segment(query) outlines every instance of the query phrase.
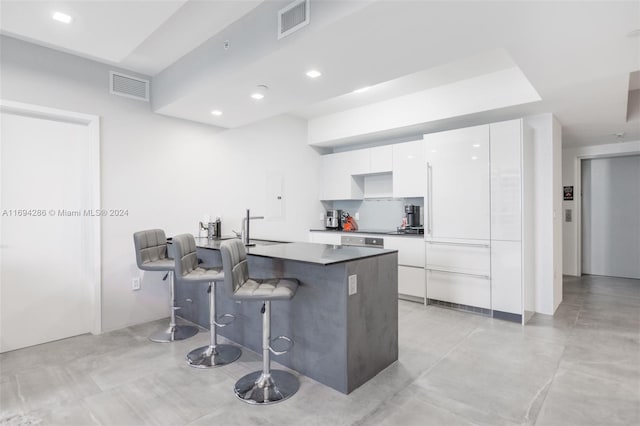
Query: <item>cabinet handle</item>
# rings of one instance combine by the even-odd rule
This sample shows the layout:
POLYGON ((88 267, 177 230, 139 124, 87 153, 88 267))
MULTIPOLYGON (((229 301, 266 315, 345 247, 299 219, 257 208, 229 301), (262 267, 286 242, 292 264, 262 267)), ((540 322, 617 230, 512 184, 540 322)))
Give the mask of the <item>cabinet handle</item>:
POLYGON ((454 274, 459 275, 470 276, 487 280, 491 280, 489 275, 484 275, 468 273, 452 271, 433 269, 427 268, 426 271, 431 272, 438 272, 448 274, 454 274))
POLYGON ((433 181, 432 172, 432 168, 431 164, 427 161, 427 188, 428 194, 427 198, 428 208, 427 233, 428 235, 432 235, 433 231, 433 224, 432 220, 433 212, 433 190, 432 179, 433 181))
POLYGON ((427 244, 440 245, 452 245, 456 246, 475 247, 486 248, 490 248, 490 244, 479 244, 471 243, 449 242, 427 241, 426 242, 427 244))

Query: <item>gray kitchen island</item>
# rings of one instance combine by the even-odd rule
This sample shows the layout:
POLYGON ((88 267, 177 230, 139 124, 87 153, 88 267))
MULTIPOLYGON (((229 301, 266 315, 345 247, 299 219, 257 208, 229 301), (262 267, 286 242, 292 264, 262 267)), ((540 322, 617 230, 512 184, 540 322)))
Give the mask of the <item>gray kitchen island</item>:
MULTIPOLYGON (((360 386, 398 359, 397 251, 365 247, 353 247, 306 243, 260 244, 247 248, 250 274, 254 278, 288 277, 299 279, 300 286, 294 298, 289 302, 272 301, 272 337, 283 335, 290 337, 295 344, 287 354, 276 356, 274 360, 306 376, 346 394, 360 386), (357 282, 354 291, 353 276, 357 282), (349 276, 352 281, 350 295, 349 276)), ((218 328, 219 335, 260 354, 262 332, 261 303, 256 301, 233 301, 227 297, 222 282, 216 286, 216 303, 218 315, 229 313, 236 317, 228 327, 218 328)), ((207 286, 179 283, 177 287, 177 300, 182 309, 177 313, 183 318, 208 328, 208 311, 207 286)), ((197 239, 198 254, 205 262, 202 266, 222 266, 219 240, 197 239)))

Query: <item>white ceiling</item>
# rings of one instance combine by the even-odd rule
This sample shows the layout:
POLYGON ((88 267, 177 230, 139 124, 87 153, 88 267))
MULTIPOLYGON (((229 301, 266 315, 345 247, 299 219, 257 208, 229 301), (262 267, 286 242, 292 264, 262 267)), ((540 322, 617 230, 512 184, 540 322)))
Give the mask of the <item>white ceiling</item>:
POLYGON ((311 23, 293 35, 277 40, 275 12, 291 1, 159 1, 17 2, 1 0, 1 32, 96 59, 153 76, 153 109, 157 112, 223 127, 236 127, 285 112, 309 119, 351 109, 512 67, 516 65, 541 97, 540 101, 462 117, 457 121, 425 123, 431 130, 483 120, 552 111, 562 123, 565 146, 588 145, 620 141, 614 134, 624 132, 626 140, 640 140, 640 123, 627 121, 628 91, 638 85, 637 77, 630 80, 630 73, 640 69, 640 35, 628 36, 640 26, 640 1, 546 2, 433 1, 373 0, 342 2, 311 1, 311 23), (49 19, 51 5, 67 7, 77 20, 66 29, 49 19), (258 103, 247 97, 258 83, 270 86, 267 98, 258 103), (318 80, 309 80, 303 73, 313 67, 324 73, 318 80), (351 92, 358 87, 376 85, 375 89, 355 97, 351 92), (216 118, 209 113, 214 108, 225 112, 216 118), (221 49, 224 40, 230 40, 230 50, 221 49))

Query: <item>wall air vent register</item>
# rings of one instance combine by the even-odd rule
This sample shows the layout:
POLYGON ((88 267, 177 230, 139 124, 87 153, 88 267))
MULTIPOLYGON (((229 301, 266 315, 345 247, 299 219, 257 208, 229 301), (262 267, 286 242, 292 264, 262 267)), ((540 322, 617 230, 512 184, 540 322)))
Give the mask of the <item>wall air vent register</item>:
POLYGON ((110 93, 112 94, 149 102, 149 81, 117 72, 111 71, 110 74, 110 93))
POLYGON ((278 14, 278 39, 282 38, 300 29, 309 23, 309 0, 297 0, 279 11, 278 14))

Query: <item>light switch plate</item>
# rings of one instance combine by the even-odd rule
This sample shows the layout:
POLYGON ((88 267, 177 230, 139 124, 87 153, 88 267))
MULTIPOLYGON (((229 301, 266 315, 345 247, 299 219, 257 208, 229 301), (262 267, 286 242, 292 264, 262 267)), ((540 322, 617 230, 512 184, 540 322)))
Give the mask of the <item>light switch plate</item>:
POLYGON ((355 220, 360 220, 359 212, 356 212, 355 215, 355 220))
POLYGON ((349 286, 348 292, 349 296, 353 295, 357 293, 357 275, 350 275, 348 278, 348 288, 349 286))
POLYGON ((140 278, 133 278, 132 281, 132 290, 136 291, 139 290, 140 290, 140 278))

